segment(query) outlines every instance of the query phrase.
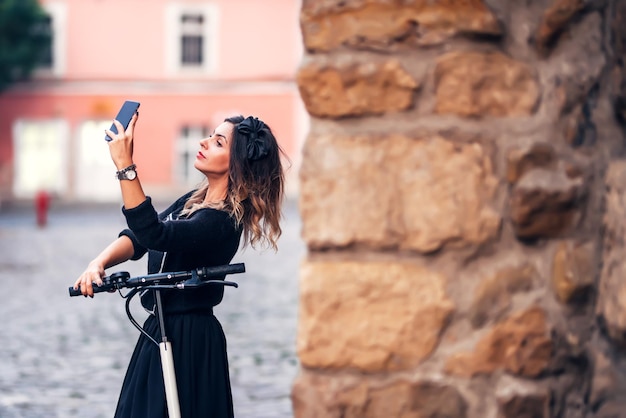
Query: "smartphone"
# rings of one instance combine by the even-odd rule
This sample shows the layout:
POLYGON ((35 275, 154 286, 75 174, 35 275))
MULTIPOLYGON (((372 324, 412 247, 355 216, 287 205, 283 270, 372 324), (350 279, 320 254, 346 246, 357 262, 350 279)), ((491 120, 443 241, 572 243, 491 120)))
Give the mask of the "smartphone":
MULTIPOLYGON (((133 116, 137 111, 140 105, 140 102, 130 101, 125 101, 125 102, 118 113, 115 119, 119 121, 123 126, 125 130, 127 128, 133 116)), ((110 130, 115 133, 118 133, 116 126, 112 123, 110 130)), ((105 138, 106 141, 110 141, 113 139, 106 135, 105 138)))

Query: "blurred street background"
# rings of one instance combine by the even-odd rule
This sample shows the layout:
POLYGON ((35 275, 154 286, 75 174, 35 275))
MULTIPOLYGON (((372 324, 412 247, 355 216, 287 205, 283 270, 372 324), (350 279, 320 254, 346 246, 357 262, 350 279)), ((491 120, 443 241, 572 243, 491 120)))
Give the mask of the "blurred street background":
MULTIPOLYGON (((11 45, 11 52, 0 55, 0 286, 0 316, 0 418, 111 417, 130 356, 139 334, 126 317, 123 298, 115 294, 97 295, 94 299, 70 298, 67 291, 90 260, 126 226, 119 204, 119 187, 103 134, 126 99, 141 102, 140 115, 133 156, 146 192, 164 209, 172 200, 195 187, 203 176, 193 168, 199 145, 227 115, 255 115, 270 125, 286 156, 286 190, 291 200, 285 207, 284 233, 278 254, 247 249, 232 262, 246 262, 247 273, 230 278, 240 283, 239 289, 227 288, 223 302, 214 310, 227 336, 236 417, 293 417, 289 395, 298 367, 294 349, 297 312, 297 271, 304 247, 299 241, 300 225, 296 206, 300 149, 310 125, 294 79, 303 51, 299 27, 300 0, 191 1, 153 0, 149 2, 64 0, 0 0, 0 45, 11 45), (109 30, 112 21, 118 29, 109 30)), ((128 271, 133 275, 146 273, 146 260, 119 265, 107 272, 128 271)), ((135 314, 141 324, 146 316, 136 300, 135 314)))
MULTIPOLYGON (((52 206, 46 228, 37 227, 34 209, 27 207, 4 208, 0 213, 0 274, 2 287, 0 301, 0 418, 51 418, 58 417, 103 418, 112 416, 126 368, 139 333, 126 318, 124 300, 117 294, 99 294, 93 299, 68 297, 68 288, 94 256, 115 237, 126 224, 117 204, 52 206)), ((268 250, 261 252, 248 248, 232 261, 246 263, 246 273, 228 277, 241 285, 238 289, 226 288, 224 300, 214 311, 226 332, 236 417, 292 417, 290 389, 298 368, 295 352, 295 338, 297 315, 297 270, 305 247, 299 240, 300 223, 295 201, 288 201, 284 208, 283 234, 278 253, 268 250)), ((145 274, 146 260, 118 265, 106 272, 127 271, 133 274, 145 274)), ((145 315, 137 301, 133 305, 133 312, 142 324, 145 315)))

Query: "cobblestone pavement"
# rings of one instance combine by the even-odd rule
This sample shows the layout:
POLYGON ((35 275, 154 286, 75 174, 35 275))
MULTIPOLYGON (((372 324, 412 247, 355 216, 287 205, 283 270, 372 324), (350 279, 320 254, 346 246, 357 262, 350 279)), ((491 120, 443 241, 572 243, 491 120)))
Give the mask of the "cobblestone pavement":
MULTIPOLYGON (((127 364, 139 333, 126 318, 124 300, 117 294, 100 294, 92 299, 68 297, 68 288, 93 257, 113 239, 125 224, 118 206, 52 207, 47 227, 37 229, 32 208, 0 210, 0 359, 0 417, 5 418, 107 418, 112 416, 127 364)), ((284 229, 277 254, 270 250, 260 252, 248 248, 232 261, 246 263, 246 273, 228 277, 241 285, 238 289, 226 288, 224 300, 214 311, 226 332, 236 417, 273 418, 291 417, 290 389, 298 368, 295 350, 298 266, 304 254, 304 246, 299 239, 300 223, 295 202, 286 202, 284 229)), ((145 273, 145 258, 137 262, 127 262, 106 272, 128 271, 133 275, 145 273)), ((137 303, 133 303, 133 313, 141 324, 146 316, 137 303)))

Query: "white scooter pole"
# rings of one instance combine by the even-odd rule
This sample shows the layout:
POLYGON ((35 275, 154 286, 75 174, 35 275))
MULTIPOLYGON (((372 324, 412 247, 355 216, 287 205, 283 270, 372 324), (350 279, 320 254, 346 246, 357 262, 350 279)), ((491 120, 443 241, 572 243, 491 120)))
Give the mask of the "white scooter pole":
POLYGON ((161 362, 163 374, 168 412, 169 418, 181 418, 181 417, 175 373, 171 343, 166 341, 159 343, 161 362))
POLYGON ((159 344, 159 348, 162 368, 168 414, 168 418, 181 418, 180 408, 176 380, 172 349, 171 344, 167 339, 165 332, 164 318, 160 292, 156 289, 155 293, 156 307, 159 323, 162 340, 159 344))

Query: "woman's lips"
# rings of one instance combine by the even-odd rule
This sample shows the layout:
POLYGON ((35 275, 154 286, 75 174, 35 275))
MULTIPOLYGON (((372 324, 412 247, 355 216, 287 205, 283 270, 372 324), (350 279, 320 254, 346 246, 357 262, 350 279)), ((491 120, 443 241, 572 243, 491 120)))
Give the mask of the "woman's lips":
POLYGON ((200 158, 205 159, 206 158, 203 153, 199 151, 197 155, 197 158, 200 158))

